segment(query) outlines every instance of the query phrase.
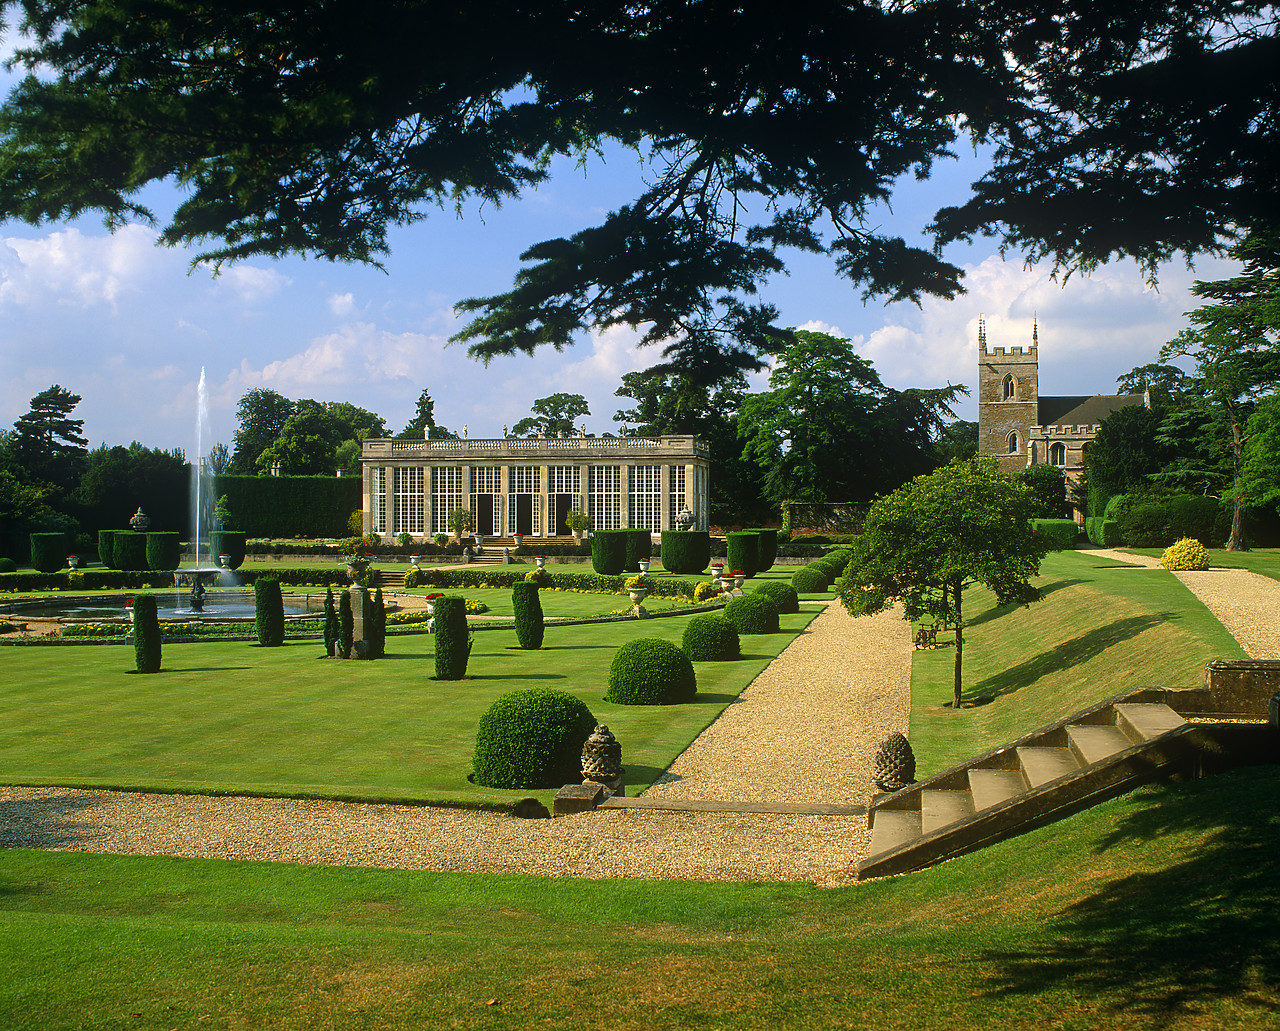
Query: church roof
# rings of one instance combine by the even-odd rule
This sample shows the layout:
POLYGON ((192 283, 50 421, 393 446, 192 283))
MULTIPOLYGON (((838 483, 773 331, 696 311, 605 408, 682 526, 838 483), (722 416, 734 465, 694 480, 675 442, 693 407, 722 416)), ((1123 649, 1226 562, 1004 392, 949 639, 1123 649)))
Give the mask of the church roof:
POLYGON ((1069 426, 1099 424, 1115 411, 1121 408, 1144 403, 1146 397, 1142 394, 1122 395, 1095 395, 1091 397, 1055 397, 1041 396, 1038 400, 1038 424, 1044 426, 1065 425, 1069 426))

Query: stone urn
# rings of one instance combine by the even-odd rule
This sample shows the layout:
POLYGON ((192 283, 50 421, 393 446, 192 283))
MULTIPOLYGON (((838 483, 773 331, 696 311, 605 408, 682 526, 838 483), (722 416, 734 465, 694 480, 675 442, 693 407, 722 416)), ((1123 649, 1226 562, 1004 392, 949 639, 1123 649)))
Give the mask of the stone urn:
POLYGON ((718 561, 710 563, 710 569, 713 580, 718 580, 723 572, 724 564, 718 561))
POLYGON ((79 556, 75 555, 68 555, 67 560, 68 568, 72 570, 78 569, 80 562, 79 556))
POLYGON ((523 546, 523 534, 519 533, 515 533, 513 536, 514 544, 517 549, 523 546))
POLYGON ((695 514, 686 506, 675 516, 675 521, 677 530, 682 531, 687 531, 692 528, 696 520, 695 514))
POLYGON ((419 568, 421 559, 420 553, 414 553, 410 555, 410 560, 413 568, 419 568))
POLYGON ((646 599, 648 592, 645 588, 634 589, 629 591, 629 595, 630 599, 634 605, 638 606, 646 599))
POLYGON ((229 565, 231 557, 229 553, 223 553, 218 556, 219 565, 223 568, 229 568, 229 565))
POLYGON ((741 591, 745 578, 745 572, 740 570, 733 573, 733 585, 736 590, 741 591))
POLYGON ((638 563, 641 574, 647 574, 650 566, 650 560, 646 559, 639 559, 638 563))
POLYGON ((355 583, 364 577, 367 573, 371 563, 371 557, 366 554, 354 554, 345 557, 348 578, 350 582, 355 583))
POLYGON ((150 517, 146 516, 140 506, 135 513, 129 520, 130 527, 137 532, 146 532, 151 524, 150 517))
POLYGON ((546 560, 545 556, 539 555, 535 557, 535 561, 537 568, 541 570, 545 568, 546 560))

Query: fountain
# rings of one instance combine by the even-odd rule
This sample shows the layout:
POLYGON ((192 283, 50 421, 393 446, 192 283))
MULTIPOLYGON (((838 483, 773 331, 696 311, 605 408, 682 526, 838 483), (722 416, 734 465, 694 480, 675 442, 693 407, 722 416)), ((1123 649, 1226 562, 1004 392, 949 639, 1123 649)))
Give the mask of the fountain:
POLYGON ((233 587, 238 586, 238 579, 233 571, 222 568, 210 553, 206 564, 202 564, 202 550, 211 550, 211 529, 216 511, 214 481, 205 450, 211 440, 205 370, 202 366, 197 388, 196 423, 196 450, 192 464, 191 499, 191 534, 193 567, 179 570, 174 574, 174 585, 180 594, 183 587, 190 587, 187 597, 188 607, 185 611, 174 605, 180 615, 198 615, 204 613, 206 592, 210 586, 233 587))

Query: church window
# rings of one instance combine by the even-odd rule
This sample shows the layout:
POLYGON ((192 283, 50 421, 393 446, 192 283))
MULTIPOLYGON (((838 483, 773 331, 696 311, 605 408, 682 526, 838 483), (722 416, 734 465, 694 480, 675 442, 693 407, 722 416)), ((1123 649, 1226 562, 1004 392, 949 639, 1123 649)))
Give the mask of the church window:
POLYGON ((1019 441, 1017 432, 1011 432, 1007 439, 1009 454, 1019 454, 1019 441))
POLYGON ((1003 394, 1003 400, 1009 401, 1015 399, 1016 393, 1016 382, 1013 375, 1009 374, 1004 377, 1002 390, 1003 394))
POLYGON ((1065 467, 1066 463, 1066 449, 1064 444, 1060 443, 1055 443, 1050 446, 1049 451, 1049 461, 1052 466, 1065 467))

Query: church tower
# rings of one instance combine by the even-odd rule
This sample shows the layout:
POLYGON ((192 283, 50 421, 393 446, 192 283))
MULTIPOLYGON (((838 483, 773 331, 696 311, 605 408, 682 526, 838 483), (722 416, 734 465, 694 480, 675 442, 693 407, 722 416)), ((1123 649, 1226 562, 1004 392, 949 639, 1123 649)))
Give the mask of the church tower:
POLYGON ((1030 464, 1030 440, 1032 427, 1039 424, 1038 347, 1038 323, 1033 323, 1031 348, 988 348, 984 313, 979 320, 978 394, 979 456, 995 456, 1001 469, 1010 472, 1022 469, 1030 464))

